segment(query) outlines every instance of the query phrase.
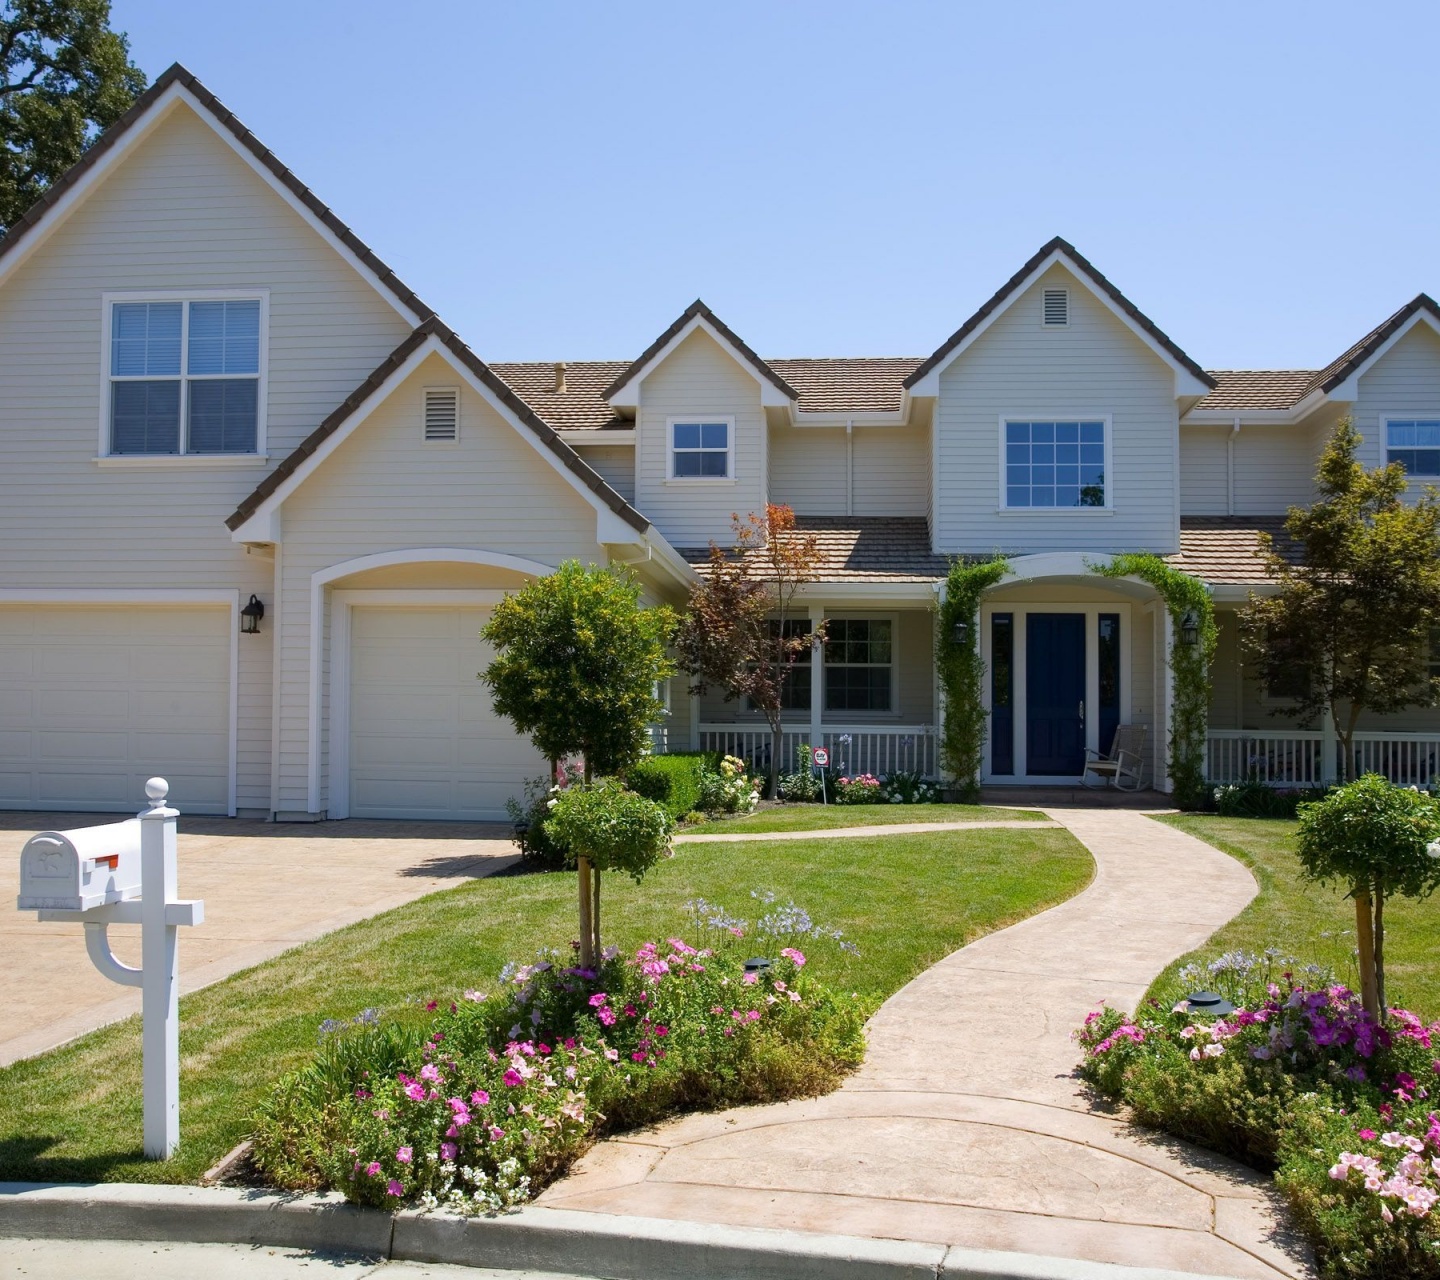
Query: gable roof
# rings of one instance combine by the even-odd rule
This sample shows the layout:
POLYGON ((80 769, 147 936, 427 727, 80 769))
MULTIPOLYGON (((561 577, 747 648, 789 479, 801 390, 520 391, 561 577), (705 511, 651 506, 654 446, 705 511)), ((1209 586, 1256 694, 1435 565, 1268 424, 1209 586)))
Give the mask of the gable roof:
POLYGON ((184 65, 173 63, 114 124, 102 133, 75 163, 10 227, 0 243, 0 268, 15 251, 33 240, 37 229, 68 199, 108 154, 136 128, 166 96, 177 87, 192 96, 230 137, 266 170, 301 206, 375 276, 379 284, 418 321, 436 314, 377 255, 266 147, 184 65))
POLYGON ((1418 313, 1425 312, 1440 322, 1440 308, 1426 293, 1420 293, 1324 368, 1315 374, 1306 392, 1318 389, 1327 394, 1338 387, 1365 364, 1385 342, 1418 313))
POLYGON ((930 356, 904 380, 905 388, 912 388, 995 314, 1003 309, 1024 284, 1052 255, 1060 254, 1100 292, 1110 299, 1130 320, 1173 359, 1203 384, 1213 389, 1215 380, 1181 349, 1069 243, 1060 237, 1055 237, 1043 246, 930 356))
POLYGON ((429 340, 434 339, 495 396, 538 441, 603 504, 633 528, 643 533, 650 527, 649 521, 627 502, 567 444, 443 322, 433 316, 418 326, 325 420, 264 479, 224 522, 232 532, 241 527, 270 499, 276 496, 297 474, 303 465, 361 409, 429 340))
POLYGON ((698 320, 711 329, 763 378, 790 400, 798 400, 798 393, 768 364, 752 350, 709 309, 698 297, 656 340, 601 392, 602 399, 610 399, 645 370, 648 365, 692 322, 698 320))

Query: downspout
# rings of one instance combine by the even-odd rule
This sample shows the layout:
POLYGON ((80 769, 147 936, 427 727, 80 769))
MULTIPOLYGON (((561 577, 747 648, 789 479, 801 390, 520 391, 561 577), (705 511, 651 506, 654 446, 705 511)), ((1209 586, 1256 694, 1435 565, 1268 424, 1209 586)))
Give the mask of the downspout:
POLYGON ((1232 422, 1232 432, 1227 438, 1227 515, 1235 515, 1235 496, 1234 445, 1241 428, 1241 420, 1239 415, 1235 415, 1232 422))
POLYGON ((854 515, 853 488, 853 419, 847 419, 846 426, 846 516, 854 515))

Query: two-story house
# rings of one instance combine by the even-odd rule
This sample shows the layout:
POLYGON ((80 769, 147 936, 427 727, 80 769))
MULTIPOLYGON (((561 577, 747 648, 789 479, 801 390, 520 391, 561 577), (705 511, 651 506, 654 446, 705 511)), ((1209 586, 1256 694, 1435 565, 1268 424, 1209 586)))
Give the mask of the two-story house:
MULTIPOLYGON (((1065 241, 1048 243, 928 357, 764 360, 698 301, 632 361, 486 364, 186 70, 169 70, 0 243, 0 807, 117 811, 133 807, 147 775, 165 774, 185 811, 280 817, 494 818, 542 762, 494 713, 477 674, 487 660, 477 632, 501 595, 567 559, 630 565, 651 600, 682 604, 710 540, 728 541, 732 515, 789 503, 826 552, 804 605, 830 636, 790 689, 793 741, 827 742, 852 769, 935 768, 934 606, 950 556, 1005 551, 1014 573, 987 596, 980 621, 993 723, 984 772, 991 783, 1075 780, 1084 748, 1105 746, 1117 723, 1149 725, 1149 777, 1164 787, 1171 620, 1145 583, 1097 578, 1091 569, 1118 551, 1156 551, 1209 582, 1223 615, 1213 703, 1212 774, 1320 777, 1324 731, 1270 716, 1283 703, 1245 676, 1232 609, 1264 581, 1255 536, 1308 496, 1318 448, 1337 419, 1354 416, 1373 463, 1394 456, 1420 477, 1440 474, 1440 312, 1423 294, 1323 370, 1206 372, 1065 241)), ((677 679, 664 735, 670 745, 754 749, 764 735, 743 704, 691 698, 677 679)), ((1440 738, 1440 717, 1419 713, 1369 726, 1373 762, 1428 779, 1440 738)))

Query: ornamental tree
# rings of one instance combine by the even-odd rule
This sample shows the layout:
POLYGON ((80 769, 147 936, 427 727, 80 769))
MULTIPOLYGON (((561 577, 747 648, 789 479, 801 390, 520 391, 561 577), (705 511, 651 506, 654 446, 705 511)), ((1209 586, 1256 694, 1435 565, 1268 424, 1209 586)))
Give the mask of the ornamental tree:
POLYGON ((1428 485, 1417 501, 1408 501, 1406 470, 1398 463, 1367 471, 1355 458, 1361 437, 1348 419, 1337 427, 1320 460, 1315 481, 1320 499, 1309 508, 1290 507, 1284 527, 1303 550, 1303 564, 1291 564, 1265 539, 1266 563, 1279 588, 1273 597, 1252 596, 1240 619, 1248 659, 1268 685, 1295 691, 1291 706, 1275 714, 1294 713, 1306 720, 1329 714, 1342 748, 1341 772, 1346 779, 1356 776, 1354 735, 1364 713, 1391 714, 1414 706, 1432 706, 1440 695, 1440 682, 1429 671, 1429 629, 1440 620, 1440 495, 1428 485))
MULTIPOLYGON (((503 599, 480 634, 497 652, 481 677, 490 688, 496 712, 510 720, 553 763, 577 754, 583 757, 586 785, 598 774, 618 774, 650 750, 649 729, 665 712, 656 690, 675 672, 665 650, 676 625, 673 612, 665 607, 641 608, 639 580, 623 567, 598 568, 570 561, 503 599)), ((577 857, 582 964, 591 968, 597 961, 596 939, 600 882, 587 855, 577 857)))
MULTIPOLYGON (((637 884, 661 858, 670 854, 670 817, 661 805, 628 790, 611 778, 594 785, 567 788, 556 796, 545 824, 547 833, 576 859, 587 861, 594 871, 596 885, 589 925, 588 952, 597 958, 602 954, 599 886, 601 873, 608 870, 628 874, 637 884)), ((582 965, 589 967, 584 958, 587 951, 586 940, 582 938, 582 965)))
POLYGON ((130 61, 127 36, 111 30, 109 0, 0 0, 0 231, 8 230, 57 178, 77 162, 90 143, 128 109, 147 83, 144 73, 130 61))
MULTIPOLYGON (((769 503, 764 514, 732 515, 735 542, 728 552, 711 541, 709 561, 701 582, 691 588, 689 608, 675 639, 680 668, 692 677, 691 694, 702 695, 713 685, 722 688, 726 702, 745 698, 764 715, 772 733, 768 778, 769 794, 776 795, 783 744, 783 707, 785 691, 797 664, 808 657, 813 645, 824 643, 824 623, 812 632, 796 615, 795 603, 800 587, 814 580, 821 556, 816 536, 799 531, 791 507, 769 503)), ((812 697, 823 697, 823 690, 811 689, 812 697)))
POLYGON ((1340 883, 1355 901, 1358 960, 1362 1002, 1366 1010, 1379 1019, 1386 1007, 1384 967, 1384 907, 1387 897, 1424 898, 1440 886, 1440 857, 1428 847, 1440 837, 1440 804, 1427 794, 1393 785, 1378 774, 1369 774, 1330 793, 1324 800, 1299 806, 1298 852, 1305 876, 1321 884, 1340 883))

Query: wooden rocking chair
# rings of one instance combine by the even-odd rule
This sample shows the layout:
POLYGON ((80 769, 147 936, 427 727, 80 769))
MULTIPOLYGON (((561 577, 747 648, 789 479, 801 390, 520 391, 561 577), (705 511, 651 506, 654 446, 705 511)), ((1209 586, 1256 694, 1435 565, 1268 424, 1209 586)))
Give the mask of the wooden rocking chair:
POLYGON ((1116 730, 1109 754, 1104 755, 1088 749, 1081 785, 1092 786, 1089 780, 1091 773, 1104 780, 1100 785, 1112 785, 1119 789, 1138 790, 1141 786, 1143 770, 1143 756, 1147 734, 1147 725, 1119 725, 1116 730))

